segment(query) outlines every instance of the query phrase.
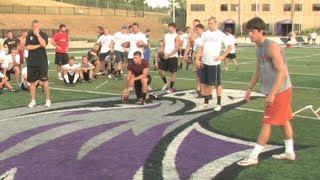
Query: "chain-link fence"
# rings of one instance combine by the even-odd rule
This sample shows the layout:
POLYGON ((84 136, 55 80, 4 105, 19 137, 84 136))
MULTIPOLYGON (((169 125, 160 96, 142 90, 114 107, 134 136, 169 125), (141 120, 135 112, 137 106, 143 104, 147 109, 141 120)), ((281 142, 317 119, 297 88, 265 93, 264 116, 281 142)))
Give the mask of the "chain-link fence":
POLYGON ((0 5, 0 13, 5 14, 40 14, 61 15, 88 15, 111 16, 116 16, 139 17, 144 17, 144 11, 143 7, 131 6, 127 6, 119 4, 120 5, 116 6, 113 4, 112 8, 111 6, 105 8, 97 7, 70 7, 36 6, 29 6, 7 5, 0 5))

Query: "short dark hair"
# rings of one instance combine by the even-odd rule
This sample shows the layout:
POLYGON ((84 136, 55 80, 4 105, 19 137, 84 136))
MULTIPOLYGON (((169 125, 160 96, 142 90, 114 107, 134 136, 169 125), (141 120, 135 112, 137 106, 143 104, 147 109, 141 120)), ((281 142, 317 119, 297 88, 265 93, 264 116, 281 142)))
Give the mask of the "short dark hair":
POLYGON ((128 29, 132 28, 132 25, 130 25, 129 24, 128 29))
POLYGON ((152 31, 149 29, 148 28, 145 32, 145 33, 150 32, 152 31))
POLYGON ((226 27, 225 32, 231 33, 232 32, 231 28, 227 28, 226 27))
POLYGON ((193 22, 196 22, 201 23, 199 19, 194 19, 193 22))
POLYGON ((247 22, 245 27, 247 28, 245 29, 251 29, 264 30, 266 29, 266 25, 264 21, 260 18, 258 17, 254 17, 256 18, 253 18, 247 22))
POLYGON ((199 28, 204 30, 205 29, 203 24, 199 24, 195 26, 197 27, 195 28, 199 28))
POLYGON ((188 25, 185 29, 186 32, 187 29, 191 29, 190 28, 188 25))
POLYGON ((140 56, 141 58, 142 54, 140 51, 135 51, 133 55, 136 56, 140 56))
POLYGON ((173 22, 172 22, 168 24, 168 27, 171 27, 169 26, 176 28, 176 24, 173 22))
POLYGON ((70 56, 69 59, 70 60, 71 59, 75 60, 75 57, 74 56, 70 56))
POLYGON ((136 22, 135 22, 131 25, 133 26, 135 26, 139 27, 139 24, 136 22))
POLYGON ((63 24, 60 24, 59 27, 61 30, 63 27, 67 27, 63 24))

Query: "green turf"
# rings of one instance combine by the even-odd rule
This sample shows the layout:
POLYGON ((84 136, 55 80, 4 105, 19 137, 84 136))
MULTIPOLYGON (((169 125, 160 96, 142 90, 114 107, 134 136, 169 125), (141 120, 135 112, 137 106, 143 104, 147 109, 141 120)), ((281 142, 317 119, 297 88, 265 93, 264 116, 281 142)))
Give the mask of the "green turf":
MULTIPOLYGON (((268 179, 272 180, 277 179, 318 179, 320 172, 319 164, 320 160, 320 130, 320 120, 296 117, 293 122, 295 133, 295 145, 308 147, 297 150, 297 159, 294 163, 285 161, 281 162, 275 160, 270 157, 264 160, 257 166, 244 169, 236 179, 268 179)), ((294 89, 292 105, 294 111, 302 108, 308 105, 314 105, 315 110, 320 107, 320 60, 320 49, 312 49, 294 48, 292 49, 284 49, 294 89)), ((105 78, 101 78, 90 84, 86 83, 78 84, 73 87, 66 86, 63 82, 58 80, 53 61, 54 56, 49 54, 50 64, 50 82, 52 99, 53 103, 57 102, 84 99, 106 97, 113 96, 104 93, 113 93, 120 94, 125 85, 125 80, 108 80, 114 85, 107 84, 98 89, 96 87, 107 80, 105 78), (63 89, 74 90, 79 90, 83 92, 72 92, 64 91, 63 89), (62 90, 55 90, 60 87, 62 90)), ((213 128, 222 133, 238 137, 252 141, 255 141, 260 130, 262 113, 256 112, 246 111, 238 109, 234 109, 211 120, 209 123, 213 128)), ((237 53, 237 57, 240 63, 240 70, 236 72, 234 64, 230 62, 229 71, 222 70, 222 79, 224 88, 239 89, 246 89, 251 78, 252 73, 256 66, 255 51, 253 47, 246 48, 239 47, 237 53)), ((0 109, 12 108, 27 105, 30 97, 28 92, 21 92, 12 93, 5 90, 1 93, 0 109)), ((194 89, 195 84, 193 71, 183 69, 178 72, 175 88, 177 90, 194 89)), ((263 110, 264 99, 260 98, 243 105, 242 108, 246 108, 258 110, 263 110)), ((276 127, 273 131, 270 143, 283 144, 280 130, 276 127)), ((155 90, 159 90, 163 84, 156 72, 152 71, 153 80, 152 85, 155 90)), ((37 101, 39 104, 44 103, 44 96, 40 89, 37 91, 37 101)), ((311 117, 315 117, 311 112, 305 112, 300 115, 311 117)), ((81 57, 84 53, 71 53, 77 57, 81 57)), ((253 90, 257 91, 261 90, 258 84, 253 90)))

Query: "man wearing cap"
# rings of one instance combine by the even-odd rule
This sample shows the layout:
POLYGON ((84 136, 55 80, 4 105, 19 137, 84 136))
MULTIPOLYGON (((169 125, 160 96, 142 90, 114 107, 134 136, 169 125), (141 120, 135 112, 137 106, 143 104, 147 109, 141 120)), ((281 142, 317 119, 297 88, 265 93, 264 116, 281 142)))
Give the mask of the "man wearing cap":
POLYGON ((116 68, 116 74, 118 77, 118 79, 121 79, 121 73, 123 62, 126 59, 125 54, 125 48, 123 43, 127 42, 129 38, 129 36, 127 33, 127 26, 123 26, 121 30, 121 31, 115 33, 114 36, 114 48, 115 54, 116 60, 115 58, 116 68))
POLYGON ((62 74, 61 71, 61 66, 67 64, 69 59, 68 55, 69 41, 69 37, 66 31, 67 30, 65 25, 63 24, 62 23, 59 27, 59 32, 55 34, 53 38, 51 40, 51 44, 56 47, 55 62, 55 63, 57 66, 57 71, 59 79, 59 80, 63 80, 62 74))

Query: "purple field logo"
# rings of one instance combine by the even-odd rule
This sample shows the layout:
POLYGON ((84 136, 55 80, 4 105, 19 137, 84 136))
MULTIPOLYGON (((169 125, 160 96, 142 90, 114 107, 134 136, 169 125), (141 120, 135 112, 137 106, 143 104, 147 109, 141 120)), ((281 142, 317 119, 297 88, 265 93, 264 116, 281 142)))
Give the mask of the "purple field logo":
MULTIPOLYGON (((14 124, 10 133, 1 135, 0 150, 0 179, 35 180, 68 179, 83 180, 117 179, 115 180, 160 178, 167 179, 212 179, 226 167, 237 161, 252 148, 252 143, 223 136, 206 129, 200 122, 206 122, 220 113, 224 113, 244 103, 241 98, 228 98, 228 96, 242 96, 244 92, 233 90, 225 90, 223 98, 224 105, 222 112, 214 112, 211 107, 204 110, 197 109, 203 100, 193 98, 189 90, 164 96, 159 100, 145 106, 130 104, 124 105, 117 101, 81 103, 73 106, 25 115, 1 122, 2 127, 14 124)), ((280 148, 271 145, 270 149, 280 148)))

